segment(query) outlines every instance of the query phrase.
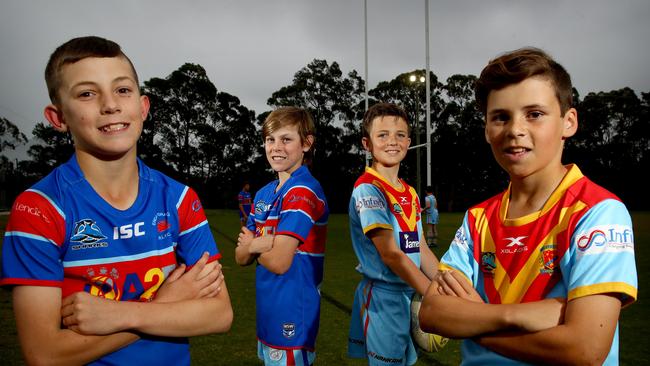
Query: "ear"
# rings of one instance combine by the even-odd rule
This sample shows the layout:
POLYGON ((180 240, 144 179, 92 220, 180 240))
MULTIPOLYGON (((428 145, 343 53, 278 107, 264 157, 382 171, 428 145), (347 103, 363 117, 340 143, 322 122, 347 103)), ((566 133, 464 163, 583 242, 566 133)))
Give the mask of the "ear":
POLYGON ((141 110, 141 116, 143 122, 147 119, 150 108, 150 101, 147 95, 142 95, 140 96, 141 110))
POLYGON ((365 150, 369 152, 373 152, 370 150, 372 149, 371 145, 371 141, 367 137, 363 137, 362 140, 362 144, 365 150))
POLYGON ((50 104, 45 107, 44 112, 44 116, 53 127, 58 131, 63 132, 67 132, 68 130, 67 124, 66 124, 62 113, 57 106, 53 104, 50 104))
POLYGON ((563 122, 562 139, 565 139, 572 136, 577 132, 578 124, 578 119, 577 112, 575 108, 570 108, 565 114, 563 118, 563 122))
POLYGON ((313 135, 309 135, 306 137, 306 141, 303 144, 303 152, 308 152, 311 148, 314 142, 314 137, 313 135))

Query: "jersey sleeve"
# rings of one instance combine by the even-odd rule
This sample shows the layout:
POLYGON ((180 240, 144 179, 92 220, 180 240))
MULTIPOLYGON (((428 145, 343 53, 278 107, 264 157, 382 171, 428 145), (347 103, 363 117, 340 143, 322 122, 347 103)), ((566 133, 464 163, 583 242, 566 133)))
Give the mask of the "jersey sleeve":
POLYGON ((212 234, 206 217, 200 201, 195 191, 186 186, 177 204, 179 220, 179 230, 177 252, 179 256, 189 267, 198 261, 204 252, 208 252, 210 256, 209 262, 220 259, 221 255, 212 234))
POLYGON ((365 234, 374 229, 379 228, 393 230, 393 226, 389 214, 388 204, 385 197, 377 187, 371 184, 360 184, 353 190, 351 199, 358 214, 363 232, 365 234))
POLYGON ((474 249, 474 243, 471 235, 469 223, 469 213, 466 213, 461 226, 456 232, 454 238, 447 251, 440 260, 439 270, 454 270, 458 271, 462 274, 476 287, 477 281, 477 275, 478 265, 473 255, 474 249))
POLYGON ((65 240, 65 215, 55 202, 44 193, 34 189, 30 189, 18 196, 12 208, 3 240, 2 255, 2 276, 0 280, 0 285, 24 285, 61 287, 63 282, 63 267, 60 259, 61 255, 61 247, 65 240))
POLYGON ((313 226, 318 223, 325 211, 326 207, 325 201, 317 194, 313 188, 303 185, 297 185, 289 189, 282 198, 282 206, 276 231, 276 235, 287 235, 295 237, 301 242, 305 242, 313 226))
POLYGON ((592 207, 580 220, 576 226, 571 238, 570 256, 561 262, 563 272, 568 274, 568 280, 567 287, 569 300, 588 295, 607 293, 618 293, 624 306, 634 302, 637 297, 638 282, 634 254, 634 241, 631 218, 624 204, 618 200, 608 199, 592 207))

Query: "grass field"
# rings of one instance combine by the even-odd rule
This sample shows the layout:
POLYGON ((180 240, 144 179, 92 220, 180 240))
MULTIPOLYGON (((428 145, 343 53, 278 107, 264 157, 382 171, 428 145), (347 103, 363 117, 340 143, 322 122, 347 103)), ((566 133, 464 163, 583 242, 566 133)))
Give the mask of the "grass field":
MULTIPOLYGON (((224 270, 235 313, 235 320, 229 334, 198 337, 192 339, 192 363, 202 365, 259 365, 256 355, 254 270, 253 266, 240 267, 234 263, 235 239, 239 229, 238 218, 235 211, 207 210, 208 218, 223 256, 224 270)), ((325 277, 322 289, 321 327, 318 338, 316 365, 365 365, 365 361, 348 359, 346 355, 347 334, 354 289, 360 278, 354 269, 357 263, 351 247, 347 223, 347 215, 338 214, 330 217, 325 267, 325 277)), ((647 347, 642 345, 649 337, 648 322, 650 315, 648 300, 644 293, 640 292, 638 301, 622 311, 620 326, 621 339, 620 350, 620 364, 625 365, 650 364, 647 347)), ((3 288, 0 292, 0 365, 19 365, 23 363, 17 341, 9 291, 3 288)), ((641 291, 644 284, 648 283, 650 272, 650 212, 633 213, 637 267, 641 291)), ((450 341, 441 352, 434 354, 422 354, 416 365, 456 365, 460 363, 459 341, 450 341)), ((462 218, 461 213, 442 213, 439 228, 441 246, 434 251, 439 257, 443 254, 462 218)), ((4 229, 7 216, 0 216, 0 228, 4 229)))

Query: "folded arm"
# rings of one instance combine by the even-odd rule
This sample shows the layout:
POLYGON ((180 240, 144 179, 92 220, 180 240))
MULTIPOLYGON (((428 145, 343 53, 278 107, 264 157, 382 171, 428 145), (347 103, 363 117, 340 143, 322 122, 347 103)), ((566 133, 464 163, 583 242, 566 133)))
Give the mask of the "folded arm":
POLYGON ((13 305, 16 321, 18 336, 26 363, 39 365, 44 364, 58 365, 85 364, 117 350, 139 339, 137 335, 125 331, 104 336, 85 335, 79 334, 69 329, 60 329, 61 317, 60 313, 61 301, 61 289, 57 287, 17 286, 13 290, 13 305))
POLYGON ((561 365, 590 364, 602 364, 610 351, 621 307, 621 302, 616 296, 605 294, 587 296, 572 300, 567 303, 564 323, 543 331, 511 334, 503 333, 482 336, 476 339, 478 343, 508 357, 530 362, 561 365))
POLYGON ((126 330, 132 330, 156 336, 182 337, 224 332, 228 330, 232 323, 233 314, 227 289, 221 271, 221 266, 217 261, 207 264, 208 255, 204 254, 191 270, 180 276, 176 270, 166 281, 153 302, 114 301, 96 297, 84 292, 79 292, 65 298, 62 303, 61 314, 63 324, 68 328, 83 334, 105 335, 126 330))
POLYGON ((455 271, 447 271, 440 274, 427 290, 422 305, 419 315, 420 324, 423 330, 452 338, 469 338, 500 331, 509 330, 537 331, 555 326, 561 322, 563 313, 564 301, 560 299, 547 299, 542 301, 518 304, 486 304, 468 281, 461 275, 455 271))
POLYGON ((572 300, 566 303, 561 299, 549 299, 519 304, 485 304, 468 281, 454 271, 448 271, 438 277, 438 281, 433 283, 427 291, 420 313, 420 324, 424 330, 436 332, 450 337, 465 338, 473 337, 476 342, 507 357, 534 363, 553 364, 602 364, 610 349, 620 312, 621 302, 617 297, 607 294, 591 295, 572 300))
POLYGON ((383 262, 397 275, 420 294, 424 294, 431 281, 408 257, 405 253, 400 250, 396 244, 394 239, 392 230, 378 228, 370 231, 367 234, 377 249, 383 262))

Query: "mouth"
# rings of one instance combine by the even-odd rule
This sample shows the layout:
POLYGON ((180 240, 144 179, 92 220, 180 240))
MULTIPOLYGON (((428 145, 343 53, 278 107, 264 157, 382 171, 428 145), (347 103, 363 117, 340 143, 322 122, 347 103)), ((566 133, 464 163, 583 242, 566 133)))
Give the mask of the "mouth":
POLYGON ((516 147, 509 147, 504 150, 505 153, 509 155, 516 156, 521 156, 532 150, 529 148, 518 146, 514 146, 516 147))
POLYGON ((286 157, 282 156, 273 156, 272 155, 271 160, 276 161, 282 161, 286 160, 286 157))
POLYGON ((400 153, 402 151, 400 150, 396 150, 392 149, 390 150, 385 150, 386 153, 391 155, 395 155, 400 153))
POLYGON ((121 122, 117 123, 113 123, 102 126, 98 128, 101 132, 106 133, 113 133, 121 131, 126 129, 129 127, 129 123, 121 122))

